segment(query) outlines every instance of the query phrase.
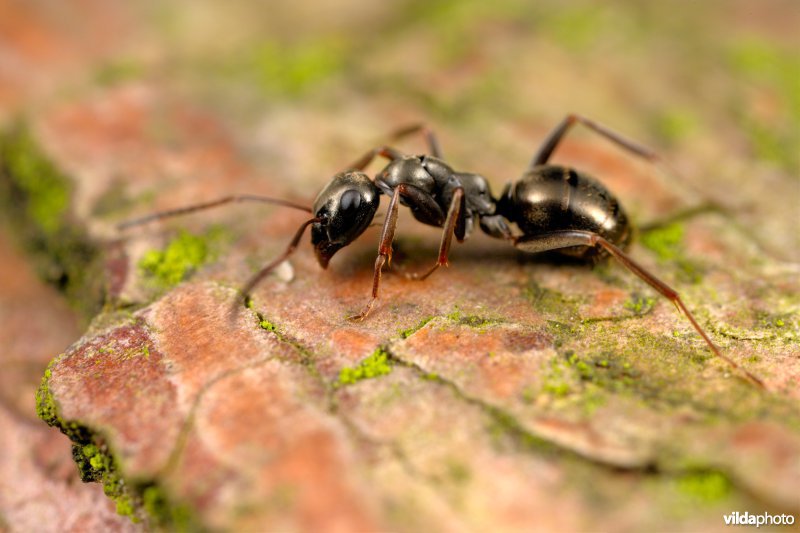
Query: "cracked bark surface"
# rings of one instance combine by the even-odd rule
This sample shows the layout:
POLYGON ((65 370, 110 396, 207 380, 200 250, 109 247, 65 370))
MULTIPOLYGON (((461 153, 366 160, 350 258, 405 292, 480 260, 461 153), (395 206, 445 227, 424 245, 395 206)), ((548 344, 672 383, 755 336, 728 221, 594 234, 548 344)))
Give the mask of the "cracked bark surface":
MULTIPOLYGON (((385 272, 380 301, 364 323, 346 320, 368 300, 379 227, 337 254, 328 270, 320 270, 306 241, 289 261, 254 290, 251 307, 242 306, 237 289, 263 264, 280 253, 304 216, 269 206, 233 206, 119 233, 113 226, 125 218, 238 192, 273 195, 306 204, 333 173, 383 140, 381 134, 418 116, 413 96, 385 97, 335 109, 323 98, 273 106, 261 124, 222 118, 226 110, 241 113, 223 94, 221 104, 155 79, 118 82, 40 109, 28 121, 31 142, 70 181, 69 216, 61 222, 80 229, 100 251, 106 304, 81 337, 73 324, 26 369, 26 391, 46 360, 74 341, 49 367, 38 396, 40 415, 68 435, 84 480, 102 481, 119 511, 137 522, 110 515, 112 506, 84 515, 86 529, 205 528, 227 530, 582 530, 703 529, 719 527, 725 512, 800 512, 800 366, 796 233, 769 231, 790 221, 798 181, 789 171, 725 151, 725 164, 717 157, 729 134, 708 148, 694 135, 676 176, 642 164, 581 133, 565 142, 556 157, 601 178, 628 206, 643 228, 630 253, 678 290, 722 351, 765 381, 769 391, 758 391, 713 357, 685 319, 637 279, 613 263, 590 267, 522 257, 505 244, 477 235, 452 252, 451 265, 419 283, 400 274, 426 269, 436 256, 439 232, 416 225, 402 208, 391 270, 385 272), (179 250, 200 257, 184 270, 164 266, 179 250), (754 201, 752 182, 768 181, 754 201)), ((492 117, 478 115, 438 127, 448 157, 458 169, 489 169, 496 194, 503 176, 516 176, 552 122, 521 106, 519 120, 499 106, 492 117)), ((414 64, 418 74, 454 98, 487 72, 483 60, 464 60, 462 76, 443 81, 432 64, 414 64)), ((14 429, 5 446, 23 459, 28 452, 19 442, 46 429, 13 422, 21 392, 4 393, 0 424, 14 429)), ((34 511, 6 497, 0 500, 3 522, 22 530, 34 511)), ((411 28, 386 41, 371 62, 402 54, 418 32, 411 28)), ((520 61, 514 102, 523 102, 523 80, 533 78, 532 66, 520 61)), ((55 497, 41 507, 61 517, 55 497)), ((3 383, 15 381, 4 358, 3 383)), ((401 148, 420 150, 422 143, 411 138, 401 148)), ((562 56, 544 47, 543 57, 555 62, 562 56)), ((534 38, 511 33, 518 47, 534 38)), ((500 37, 501 31, 489 23, 481 31, 500 37)), ((19 473, 38 469, 21 459, 19 473)), ((44 302, 57 317, 69 312, 44 302)), ((16 412, 32 410, 30 395, 16 412)), ((394 79, 379 69, 375 79, 394 79)))
MULTIPOLYGON (((534 522, 552 530, 588 528, 631 483, 653 484, 648 490, 624 498, 632 510, 652 497, 681 499, 680 484, 709 478, 723 484, 727 499, 754 508, 798 509, 797 356, 794 328, 768 328, 732 312, 725 303, 747 296, 755 282, 739 278, 736 264, 714 263, 715 257, 751 264, 740 248, 741 235, 716 212, 689 215, 684 246, 690 251, 703 248, 707 283, 685 285, 682 292, 725 351, 767 382, 768 393, 757 390, 708 354, 702 342, 664 300, 635 300, 647 291, 634 277, 611 265, 595 272, 583 266, 521 261, 497 243, 480 238, 455 252, 452 267, 421 283, 387 274, 378 308, 362 323, 346 320, 364 302, 370 286, 374 231, 339 255, 330 269, 321 272, 307 246, 293 256, 288 267, 256 287, 250 308, 243 306, 237 288, 259 265, 247 258, 275 255, 302 216, 267 208, 256 224, 270 229, 268 240, 252 233, 250 220, 234 231, 227 249, 174 289, 154 288, 137 263, 144 250, 169 240, 170 230, 157 227, 115 237, 117 302, 142 302, 126 311, 110 310, 96 319, 89 332, 51 365, 46 390, 57 406, 57 426, 73 422, 88 428, 91 441, 114 456, 116 467, 132 487, 131 502, 142 504, 145 487, 156 486, 206 527, 229 529, 268 527, 296 529, 479 529, 499 524, 518 529, 534 522), (594 491, 602 504, 592 505, 574 479, 604 479, 594 491), (379 370, 364 370, 351 382, 342 378, 346 369, 364 368, 374 360, 379 370)), ((110 127, 118 105, 129 120, 131 100, 143 122, 159 106, 156 93, 139 88, 113 92, 106 96, 104 122, 91 126, 91 108, 80 104, 41 123, 41 139, 61 139, 58 129, 80 121, 88 129, 110 127)), ((234 151, 213 151, 218 174, 175 185, 211 198, 238 177, 248 175, 234 151)), ((398 240, 394 270, 414 270, 427 263, 437 244, 418 228, 407 226, 398 240)), ((186 129, 178 152, 153 145, 148 165, 163 158, 189 160, 221 139, 212 127, 199 137, 186 129)), ((97 163, 80 157, 81 137, 72 135, 69 147, 59 140, 52 143, 67 169, 97 163)), ((796 280, 779 271, 766 280, 778 291, 796 291, 796 280)), ((172 228, 203 228, 208 222, 201 216, 170 222, 172 228)), ((706 524, 717 516, 700 512, 685 519, 687 527, 706 524)), ((660 269, 653 253, 640 246, 633 251, 654 269, 660 269)), ((139 159, 114 158, 113 146, 97 157, 139 165, 139 159)), ((147 172, 139 174, 138 187, 147 183, 147 172)))

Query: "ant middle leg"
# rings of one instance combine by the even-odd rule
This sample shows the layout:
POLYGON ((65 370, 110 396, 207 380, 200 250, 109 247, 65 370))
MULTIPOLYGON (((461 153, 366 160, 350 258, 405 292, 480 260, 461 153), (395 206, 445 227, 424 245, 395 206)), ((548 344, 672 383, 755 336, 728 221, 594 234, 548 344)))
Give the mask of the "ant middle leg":
POLYGON ((565 230, 536 235, 527 235, 514 239, 514 245, 520 250, 531 253, 536 253, 577 246, 586 246, 606 251, 626 268, 633 273, 674 304, 679 311, 688 319, 694 329, 703 339, 714 354, 753 384, 762 389, 766 388, 763 381, 742 367, 719 350, 693 316, 676 291, 648 271, 618 247, 596 233, 582 230, 565 230))
POLYGON ((445 217, 433 198, 422 190, 409 184, 401 184, 394 188, 380 238, 377 257, 375 262, 373 278, 373 284, 371 298, 359 314, 349 317, 350 320, 362 321, 368 315, 378 298, 382 271, 384 265, 391 265, 392 248, 398 215, 399 201, 402 196, 419 213, 441 220, 445 217))
POLYGON ((660 156, 651 150, 622 136, 603 125, 577 114, 569 114, 552 130, 530 162, 529 169, 547 163, 556 148, 573 125, 579 123, 602 136, 627 151, 650 162, 656 162, 661 160, 660 156))
POLYGON ((435 264, 428 270, 421 274, 415 273, 406 275, 407 279, 418 280, 423 280, 428 277, 441 266, 449 266, 448 256, 454 234, 459 242, 463 242, 465 234, 465 205, 464 188, 458 187, 454 192, 443 227, 443 231, 440 245, 438 258, 435 264))

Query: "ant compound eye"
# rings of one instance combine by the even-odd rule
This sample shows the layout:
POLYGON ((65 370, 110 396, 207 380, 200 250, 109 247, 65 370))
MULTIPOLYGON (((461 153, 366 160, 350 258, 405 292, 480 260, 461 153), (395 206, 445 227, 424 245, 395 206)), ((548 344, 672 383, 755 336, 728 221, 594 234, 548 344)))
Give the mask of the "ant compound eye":
POLYGON ((342 194, 340 199, 339 206, 342 211, 350 211, 358 209, 362 201, 362 197, 360 193, 356 190, 351 189, 346 191, 342 194))

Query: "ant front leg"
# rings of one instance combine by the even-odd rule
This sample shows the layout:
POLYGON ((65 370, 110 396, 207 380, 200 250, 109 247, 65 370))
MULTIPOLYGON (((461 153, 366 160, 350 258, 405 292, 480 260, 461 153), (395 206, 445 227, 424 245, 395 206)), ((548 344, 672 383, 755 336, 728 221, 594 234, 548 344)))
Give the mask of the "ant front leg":
POLYGON ((672 302, 687 318, 695 330, 704 340, 714 354, 730 366, 733 370, 737 371, 753 384, 762 389, 766 388, 763 381, 742 367, 737 363, 722 353, 711 340, 685 305, 677 292, 637 263, 627 254, 618 247, 596 233, 580 230, 564 230, 537 235, 517 237, 514 241, 515 247, 528 253, 536 253, 576 246, 586 246, 605 251, 663 296, 672 302))
POLYGON ((441 266, 449 266, 448 257, 453 235, 455 234, 459 242, 463 242, 465 234, 465 204, 464 189, 458 186, 454 191, 446 219, 444 223, 442 238, 440 244, 439 253, 437 261, 429 270, 422 274, 410 274, 406 276, 408 279, 419 280, 423 280, 428 277, 441 266))
POLYGON ((577 123, 581 124, 604 137, 627 151, 650 162, 660 161, 660 157, 654 152, 626 138, 604 126, 580 115, 571 114, 565 117, 562 121, 547 137, 531 161, 529 169, 539 165, 543 165, 547 163, 556 148, 570 128, 577 123))
POLYGON ((383 265, 391 264, 392 247, 397 221, 400 196, 404 198, 417 212, 439 220, 443 219, 444 215, 432 197, 415 186, 408 184, 401 184, 394 188, 386 217, 384 222, 378 249, 378 256, 375 261, 372 294, 371 298, 359 314, 349 317, 352 320, 363 320, 368 315, 378 298, 383 265))

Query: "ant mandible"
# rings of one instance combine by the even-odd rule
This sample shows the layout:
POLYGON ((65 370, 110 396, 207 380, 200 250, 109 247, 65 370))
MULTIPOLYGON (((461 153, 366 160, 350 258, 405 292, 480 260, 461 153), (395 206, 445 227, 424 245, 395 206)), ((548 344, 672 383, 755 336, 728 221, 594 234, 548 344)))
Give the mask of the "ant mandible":
POLYGON ((260 281, 295 251, 306 229, 311 225, 311 241, 319 264, 325 269, 335 253, 355 240, 370 226, 377 211, 381 193, 391 197, 383 224, 374 271, 371 298, 353 320, 364 320, 378 299, 383 266, 390 264, 399 204, 407 206, 417 221, 443 229, 437 261, 425 273, 408 276, 422 281, 441 266, 447 266, 453 236, 461 243, 470 235, 476 221, 483 232, 495 238, 507 240, 519 250, 529 253, 554 251, 591 262, 611 256, 674 304, 686 317, 714 354, 757 386, 764 388, 763 382, 719 350, 693 316, 675 290, 649 272, 623 251, 631 240, 632 228, 618 200, 596 179, 570 167, 548 163, 555 149, 573 125, 581 124, 632 154, 651 162, 659 162, 657 154, 580 115, 569 114, 547 137, 518 181, 508 184, 498 199, 493 198, 486 178, 478 174, 456 171, 444 162, 437 138, 430 129, 420 124, 398 130, 390 138, 396 140, 415 133, 424 134, 430 155, 407 155, 387 145, 374 148, 332 179, 316 198, 311 208, 280 199, 255 195, 233 195, 208 202, 155 213, 119 224, 120 229, 237 202, 264 202, 289 207, 311 213, 312 217, 301 225, 283 253, 260 270, 241 288, 245 301, 260 281), (390 162, 372 180, 363 171, 379 155, 390 162), (515 224, 519 232, 512 231, 510 224, 515 224))

